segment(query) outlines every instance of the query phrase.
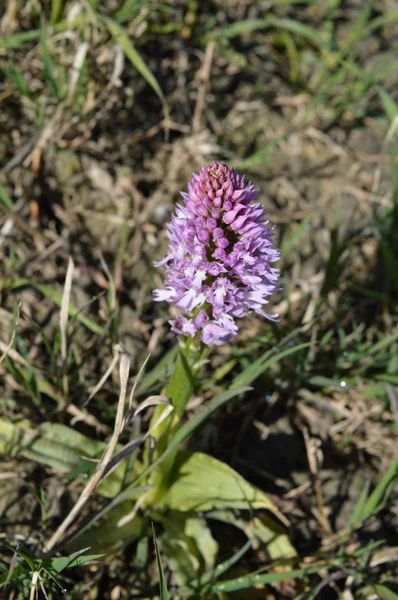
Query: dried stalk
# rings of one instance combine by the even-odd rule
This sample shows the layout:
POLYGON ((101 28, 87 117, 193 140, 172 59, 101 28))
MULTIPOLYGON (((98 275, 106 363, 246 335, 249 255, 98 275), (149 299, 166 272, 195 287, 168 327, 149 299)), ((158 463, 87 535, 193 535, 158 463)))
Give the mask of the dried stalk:
POLYGON ((130 355, 118 346, 117 350, 121 352, 120 359, 120 392, 113 434, 98 464, 95 472, 82 492, 73 508, 55 532, 47 542, 44 547, 44 551, 48 553, 57 545, 64 535, 68 527, 69 527, 93 493, 101 481, 106 471, 113 454, 124 425, 124 410, 130 365, 130 355))

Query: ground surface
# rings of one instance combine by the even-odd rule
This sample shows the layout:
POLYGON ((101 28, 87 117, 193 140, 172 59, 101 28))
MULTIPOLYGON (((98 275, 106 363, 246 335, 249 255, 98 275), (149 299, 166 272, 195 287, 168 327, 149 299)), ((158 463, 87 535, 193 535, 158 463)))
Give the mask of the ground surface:
MULTIPOLYGON (((85 409, 83 404, 112 361, 114 344, 121 343, 131 356, 131 374, 136 374, 150 350, 149 373, 176 343, 168 324, 168 306, 152 303, 151 290, 161 285, 161 272, 151 264, 166 252, 166 222, 192 173, 215 159, 230 162, 256 184, 284 254, 280 264, 283 288, 271 307, 282 316, 276 326, 251 316, 242 324, 237 341, 213 351, 188 410, 193 414, 268 350, 272 358, 252 381, 253 390, 232 400, 196 431, 189 445, 223 460, 268 494, 281 512, 298 557, 308 564, 324 558, 327 563, 316 577, 202 597, 261 598, 398 598, 397 500, 398 342, 397 301, 398 211, 395 145, 398 114, 398 6, 393 2, 248 2, 25 2, 10 0, 0 22, 0 112, 0 394, 2 458, 0 512, 3 567, 8 571, 14 548, 20 542, 35 556, 71 507, 83 485, 77 473, 67 479, 57 466, 13 445, 9 426, 22 424, 33 438, 44 424, 65 424, 99 442, 108 438, 113 426, 120 385, 116 370, 85 409), (75 265, 71 299, 81 312, 68 322, 68 354, 63 360, 59 311, 70 255, 75 265), (355 512, 359 516, 348 533, 347 525, 355 512)), ((139 582, 135 577, 139 556, 136 540, 90 566, 66 571, 62 583, 71 598, 151 598, 158 593, 152 544, 139 582)), ((215 523, 211 530, 219 546, 218 563, 244 544, 234 529, 215 523)), ((227 573, 228 578, 260 569, 269 559, 265 544, 259 544, 227 573)), ((21 598, 32 592, 29 566, 24 582, 6 587, 6 597, 21 598)), ((137 402, 161 390, 168 374, 162 368, 151 386, 138 388, 137 402)), ((165 546, 160 546, 169 586, 176 584, 165 546)), ((50 581, 44 585, 50 598, 62 594, 50 581)), ((89 510, 103 506, 94 497, 89 510)))

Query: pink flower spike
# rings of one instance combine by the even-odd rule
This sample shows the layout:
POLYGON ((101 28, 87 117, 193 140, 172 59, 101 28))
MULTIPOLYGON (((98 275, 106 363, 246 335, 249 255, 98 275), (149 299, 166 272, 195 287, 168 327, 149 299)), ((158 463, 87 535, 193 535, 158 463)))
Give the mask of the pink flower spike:
POLYGON ((163 260, 156 262, 155 266, 165 265, 165 290, 154 290, 154 300, 171 302, 181 311, 171 323, 173 331, 183 336, 190 336, 208 345, 218 345, 226 342, 238 332, 235 320, 253 311, 271 320, 278 318, 264 311, 269 296, 279 289, 279 271, 271 265, 280 258, 280 252, 273 244, 273 229, 265 219, 265 211, 261 203, 254 203, 257 193, 252 184, 244 182, 244 178, 233 168, 217 161, 202 169, 199 174, 194 174, 188 185, 188 192, 181 193, 184 202, 177 206, 168 227, 169 251, 163 260))

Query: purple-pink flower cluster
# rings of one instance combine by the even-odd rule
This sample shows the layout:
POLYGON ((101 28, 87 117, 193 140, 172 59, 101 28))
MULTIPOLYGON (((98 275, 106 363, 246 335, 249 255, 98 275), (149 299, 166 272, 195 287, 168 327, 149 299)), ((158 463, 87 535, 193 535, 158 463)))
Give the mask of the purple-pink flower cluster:
POLYGON ((219 162, 214 162, 206 168, 201 169, 199 175, 195 174, 188 184, 188 193, 181 193, 185 203, 178 205, 168 227, 170 250, 162 261, 156 262, 155 266, 166 265, 166 289, 154 290, 154 300, 174 303, 180 310, 180 314, 171 322, 172 328, 177 334, 196 336, 208 345, 218 345, 227 341, 239 331, 234 319, 243 317, 252 311, 272 320, 276 318, 263 310, 268 298, 278 287, 279 270, 271 266, 280 257, 280 250, 273 247, 273 230, 265 219, 265 211, 262 205, 254 202, 257 192, 251 183, 245 184, 244 179, 235 169, 219 162))

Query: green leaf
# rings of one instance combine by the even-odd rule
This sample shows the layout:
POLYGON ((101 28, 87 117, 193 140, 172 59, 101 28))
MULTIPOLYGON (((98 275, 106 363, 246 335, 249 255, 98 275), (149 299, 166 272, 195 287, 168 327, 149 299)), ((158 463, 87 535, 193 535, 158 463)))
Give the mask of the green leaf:
POLYGON ((126 501, 113 507, 102 520, 89 530, 85 530, 82 536, 80 536, 80 531, 68 542, 66 547, 68 552, 78 551, 83 544, 89 546, 91 550, 96 553, 111 553, 119 551, 126 545, 139 538, 142 529, 143 519, 139 514, 123 525, 119 525, 121 519, 132 512, 135 505, 135 501, 126 501))
POLYGON ((160 540, 163 553, 167 561, 168 568, 172 571, 175 580, 178 585, 182 585, 187 583, 197 577, 200 567, 200 562, 197 548, 193 540, 188 537, 185 532, 185 519, 179 519, 177 512, 169 512, 167 519, 164 519, 164 531, 160 540))
POLYGON ((140 535, 137 545, 135 560, 135 564, 136 572, 135 577, 138 578, 145 568, 148 562, 149 546, 148 526, 148 522, 144 521, 140 535))
POLYGON ((252 540, 250 538, 237 552, 228 559, 218 565, 210 571, 200 576, 197 581, 190 582, 190 588, 197 590, 197 593, 200 593, 202 587, 206 584, 214 580, 222 574, 231 568, 234 564, 238 562, 250 548, 252 544, 252 540))
POLYGON ((104 448, 104 443, 91 440, 85 436, 70 428, 59 424, 43 423, 35 431, 26 420, 18 425, 13 424, 5 419, 0 419, 0 453, 12 456, 21 456, 52 467, 62 471, 68 471, 80 463, 82 455, 90 457, 97 457, 104 448))
POLYGON ((30 553, 26 552, 20 547, 14 547, 8 546, 13 552, 26 561, 32 571, 34 571, 37 569, 37 565, 35 559, 30 553))
POLYGON ((150 473, 154 471, 170 456, 176 451, 181 444, 189 438, 192 434, 202 423, 208 419, 210 415, 232 398, 251 389, 250 387, 238 387, 240 388, 230 389, 215 396, 204 409, 201 410, 179 428, 169 442, 164 452, 133 481, 131 485, 135 485, 142 479, 147 478, 150 473))
POLYGON ((121 47, 131 63, 152 88, 158 96, 162 103, 165 110, 166 115, 168 115, 168 107, 167 102, 158 82, 136 49, 132 42, 126 34, 123 28, 110 18, 102 16, 98 18, 103 22, 114 39, 121 47))
POLYGON ((156 556, 159 576, 160 600, 169 600, 169 596, 166 583, 162 564, 158 547, 157 541, 153 524, 152 523, 153 536, 156 556))
POLYGON ((89 562, 91 562, 105 556, 104 554, 83 555, 90 548, 84 548, 74 553, 67 557, 53 557, 50 559, 46 559, 50 561, 50 566, 58 573, 62 572, 66 568, 70 568, 83 565, 89 562))
POLYGON ((215 563, 215 559, 218 551, 218 545, 213 537, 205 519, 197 517, 191 517, 186 520, 185 531, 186 535, 194 540, 197 548, 204 561, 206 569, 212 569, 215 563))
POLYGON ((270 499, 261 491, 255 488, 233 469, 223 462, 200 452, 191 453, 187 452, 180 452, 177 457, 172 475, 173 479, 169 489, 159 504, 159 508, 165 507, 172 510, 189 511, 204 511, 218 508, 251 509, 266 509, 277 514, 277 509, 270 499))
MULTIPOLYGON (((16 426, 5 419, 0 419, 0 454, 6 454, 12 456, 22 456, 37 463, 46 465, 65 473, 70 477, 74 478, 84 473, 88 474, 94 470, 97 461, 105 449, 105 443, 90 438, 69 427, 60 424, 47 422, 43 423, 35 430, 31 427, 29 422, 25 421, 16 426)), ((121 461, 117 466, 100 484, 97 489, 97 493, 105 497, 114 497, 120 490, 125 477, 126 467, 126 461, 121 461)), ((125 490, 124 499, 134 494, 134 489, 125 490)), ((122 448, 118 444, 117 451, 122 448)))
POLYGON ((262 514, 260 517, 256 516, 252 516, 249 520, 237 517, 232 511, 222 510, 217 510, 207 514, 207 518, 212 518, 231 525, 238 528, 246 534, 249 539, 255 538, 266 544, 268 554, 274 560, 285 559, 290 559, 296 556, 295 550, 291 544, 282 526, 277 522, 266 514, 262 514))

